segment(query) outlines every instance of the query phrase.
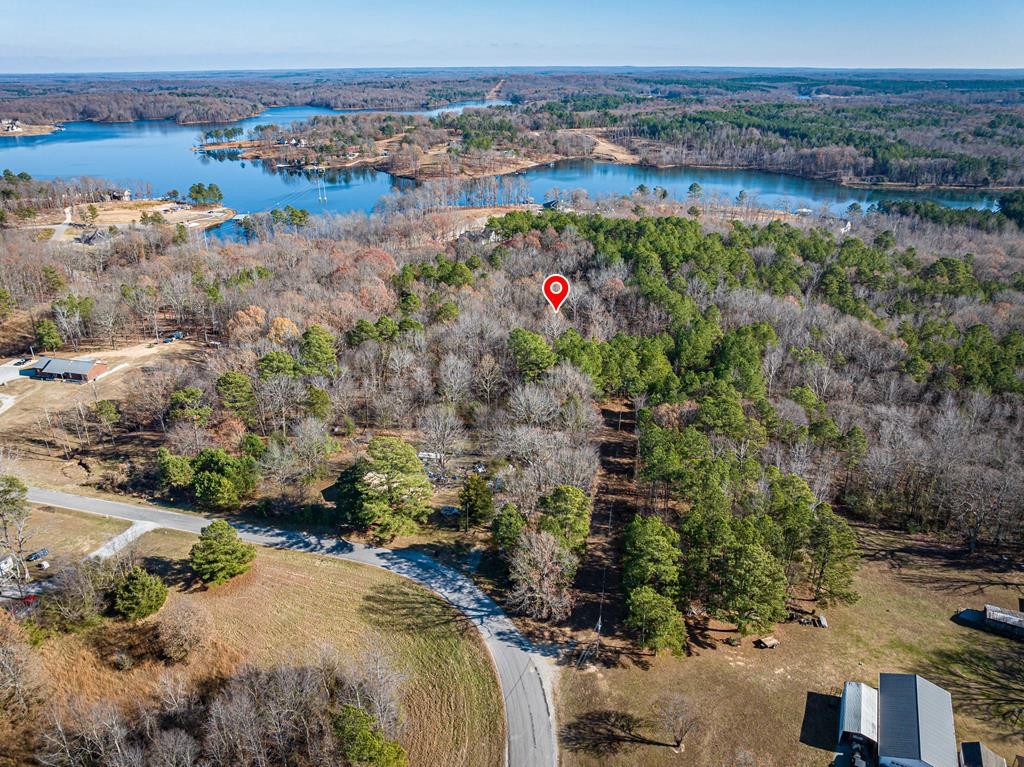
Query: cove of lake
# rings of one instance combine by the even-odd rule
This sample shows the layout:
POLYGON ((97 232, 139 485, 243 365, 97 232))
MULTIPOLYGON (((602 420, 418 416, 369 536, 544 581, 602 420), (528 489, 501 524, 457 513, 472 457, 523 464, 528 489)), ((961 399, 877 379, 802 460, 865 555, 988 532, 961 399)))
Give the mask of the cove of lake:
MULTIPOLYGON (((291 205, 317 213, 371 212, 383 196, 409 188, 413 182, 392 177, 387 173, 364 168, 325 172, 326 202, 322 198, 315 178, 310 174, 274 168, 271 163, 240 160, 231 153, 209 154, 190 151, 200 133, 213 126, 183 126, 167 121, 144 121, 128 123, 71 122, 54 134, 0 139, 0 167, 42 178, 90 176, 160 195, 174 188, 183 193, 195 182, 216 183, 224 193, 224 204, 243 214, 291 205)), ((995 207, 995 196, 987 193, 940 191, 929 192, 847 188, 831 182, 758 171, 688 168, 656 168, 587 161, 567 161, 526 170, 520 174, 520 183, 534 200, 543 201, 554 188, 566 192, 583 188, 591 197, 630 193, 640 185, 665 188, 673 199, 684 200, 691 183, 699 183, 705 196, 731 200, 744 191, 752 206, 792 211, 803 207, 817 212, 824 207, 840 215, 853 201, 866 206, 887 199, 927 199, 949 207, 995 207)), ((319 115, 341 113, 314 107, 280 107, 231 125, 247 130, 259 124, 289 125, 319 115)), ((475 101, 453 104, 439 110, 417 112, 426 115, 508 103, 475 101)))

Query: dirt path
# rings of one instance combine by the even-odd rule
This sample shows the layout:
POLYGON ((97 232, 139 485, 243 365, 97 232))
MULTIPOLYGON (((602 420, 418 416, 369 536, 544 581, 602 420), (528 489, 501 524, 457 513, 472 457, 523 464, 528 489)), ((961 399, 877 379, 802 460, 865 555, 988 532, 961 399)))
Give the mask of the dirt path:
POLYGON ((625 615, 621 565, 622 561, 623 530, 636 512, 636 493, 634 474, 637 449, 634 412, 627 402, 609 402, 602 405, 603 426, 599 434, 601 467, 585 557, 577 573, 575 584, 577 600, 570 622, 582 645, 595 649, 599 641, 602 650, 620 651, 626 640, 623 625, 625 615))
POLYGON ((502 89, 506 81, 505 79, 501 79, 485 96, 485 100, 496 100, 500 98, 502 89))
POLYGON ((623 146, 616 144, 597 134, 591 133, 589 135, 594 139, 596 143, 593 150, 593 157, 596 159, 602 159, 625 164, 638 164, 640 161, 640 156, 623 146))

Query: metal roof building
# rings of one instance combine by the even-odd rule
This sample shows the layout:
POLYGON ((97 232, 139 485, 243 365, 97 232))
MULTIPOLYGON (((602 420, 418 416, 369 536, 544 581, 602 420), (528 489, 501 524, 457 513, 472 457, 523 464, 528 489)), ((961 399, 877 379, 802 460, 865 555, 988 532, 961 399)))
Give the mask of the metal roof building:
POLYGON ((996 754, 980 742, 965 742, 961 744, 961 758, 963 767, 1007 767, 1007 763, 1005 759, 996 754))
POLYGON ((948 692, 917 675, 882 673, 879 678, 879 764, 883 767, 959 767, 959 758, 955 734, 951 696, 948 692))
POLYGON ((878 742, 878 691, 866 683, 854 682, 845 682, 841 703, 839 722, 839 742, 854 742, 866 740, 874 744, 878 742))
POLYGON ((76 381, 88 381, 97 377, 107 370, 107 365, 95 359, 70 359, 49 357, 43 356, 29 368, 23 369, 22 374, 48 380, 57 379, 76 381))
POLYGON ((989 604, 985 604, 985 623, 996 632, 1024 639, 1024 613, 989 604))

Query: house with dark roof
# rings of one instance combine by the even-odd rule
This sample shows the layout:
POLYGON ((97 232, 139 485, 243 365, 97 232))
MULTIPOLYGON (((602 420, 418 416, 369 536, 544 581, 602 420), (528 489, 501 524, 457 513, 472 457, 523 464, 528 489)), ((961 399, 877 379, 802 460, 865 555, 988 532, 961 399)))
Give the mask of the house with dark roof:
POLYGON ((912 674, 881 673, 877 690, 866 683, 848 682, 844 686, 839 715, 838 751, 847 758, 840 763, 856 766, 875 765, 882 767, 1006 767, 1006 761, 982 744, 970 742, 957 747, 951 696, 948 692, 920 676, 912 674))
POLYGON ((94 359, 68 359, 43 356, 32 365, 22 370, 20 374, 43 380, 61 380, 82 383, 94 380, 107 371, 108 367, 104 362, 94 359))
POLYGON ((879 678, 878 758, 880 767, 959 767, 959 758, 956 740, 951 696, 947 691, 914 674, 892 674, 882 673, 879 678))

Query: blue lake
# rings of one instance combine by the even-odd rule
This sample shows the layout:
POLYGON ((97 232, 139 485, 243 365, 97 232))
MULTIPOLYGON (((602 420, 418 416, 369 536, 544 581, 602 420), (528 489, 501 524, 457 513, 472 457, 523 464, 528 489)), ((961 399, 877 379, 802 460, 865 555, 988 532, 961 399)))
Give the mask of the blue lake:
MULTIPOLYGON (((411 183, 367 168, 326 173, 326 201, 322 200, 314 177, 257 162, 243 161, 229 153, 214 155, 192 152, 199 134, 213 126, 183 126, 167 121, 142 121, 131 123, 72 122, 62 131, 49 135, 0 139, 0 167, 42 178, 93 176, 159 196, 174 188, 184 193, 194 182, 216 183, 224 194, 225 204, 241 213, 251 213, 291 204, 315 212, 371 211, 383 196, 409 187, 411 183)), ((540 202, 556 189, 565 192, 581 188, 593 196, 630 193, 640 185, 665 188, 673 199, 685 199, 691 183, 700 183, 705 196, 731 200, 744 191, 751 205, 788 210, 808 208, 817 212, 824 206, 839 214, 855 201, 865 206, 880 200, 906 198, 928 199, 953 207, 995 207, 994 196, 981 193, 911 192, 854 189, 828 182, 764 172, 685 168, 662 169, 584 161, 569 161, 532 169, 519 174, 528 194, 540 202)), ((340 113, 316 107, 281 107, 233 124, 245 130, 259 124, 287 125, 319 115, 340 113)), ((475 101, 417 113, 434 116, 442 112, 507 103, 475 101)))

